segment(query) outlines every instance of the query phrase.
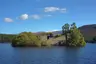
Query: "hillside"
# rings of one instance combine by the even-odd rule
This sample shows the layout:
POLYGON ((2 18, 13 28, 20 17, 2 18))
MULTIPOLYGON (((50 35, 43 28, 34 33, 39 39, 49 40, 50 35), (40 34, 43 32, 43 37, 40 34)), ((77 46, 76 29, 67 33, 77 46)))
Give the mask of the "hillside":
POLYGON ((90 25, 86 25, 79 27, 79 28, 81 32, 85 38, 86 41, 92 41, 93 37, 96 36, 96 24, 92 24, 90 25))

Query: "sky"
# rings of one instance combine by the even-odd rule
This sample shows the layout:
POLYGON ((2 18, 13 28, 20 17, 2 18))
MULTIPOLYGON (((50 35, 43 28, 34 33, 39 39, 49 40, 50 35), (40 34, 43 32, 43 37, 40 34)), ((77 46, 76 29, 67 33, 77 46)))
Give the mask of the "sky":
POLYGON ((13 34, 15 34, 26 31, 29 32, 33 32, 46 31, 46 32, 50 31, 54 31, 61 30, 63 25, 66 23, 69 23, 70 24, 74 22, 76 23, 78 27, 89 24, 96 24, 96 0, 0 0, 0 33, 13 34))

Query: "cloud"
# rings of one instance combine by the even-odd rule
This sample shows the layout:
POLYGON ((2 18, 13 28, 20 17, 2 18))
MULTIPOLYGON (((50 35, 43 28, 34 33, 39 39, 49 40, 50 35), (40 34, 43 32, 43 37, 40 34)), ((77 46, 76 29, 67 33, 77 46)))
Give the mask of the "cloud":
POLYGON ((57 7, 45 7, 44 11, 47 12, 54 12, 59 10, 59 8, 57 7))
POLYGON ((22 14, 20 17, 21 20, 24 20, 28 19, 29 15, 27 14, 22 14))
POLYGON ((45 7, 44 10, 44 12, 54 12, 58 11, 62 13, 66 12, 67 9, 65 8, 53 7, 45 7))
POLYGON ((7 22, 12 22, 14 21, 10 18, 4 18, 4 21, 7 22))
POLYGON ((60 31, 57 29, 53 29, 55 30, 44 31, 47 32, 51 32, 60 31))
POLYGON ((33 17, 31 18, 36 19, 40 19, 41 18, 40 15, 35 14, 31 16, 33 17))

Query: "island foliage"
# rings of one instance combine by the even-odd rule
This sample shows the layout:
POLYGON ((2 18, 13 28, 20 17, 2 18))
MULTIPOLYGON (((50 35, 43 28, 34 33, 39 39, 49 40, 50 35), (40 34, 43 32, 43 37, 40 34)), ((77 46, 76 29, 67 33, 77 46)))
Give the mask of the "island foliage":
POLYGON ((12 41, 12 46, 16 47, 17 46, 39 46, 37 47, 46 46, 51 46, 55 45, 60 46, 58 45, 63 46, 76 46, 74 47, 79 46, 85 46, 86 44, 85 40, 84 42, 84 37, 83 36, 80 32, 80 31, 77 27, 75 23, 74 23, 70 25, 67 23, 63 25, 62 28, 62 34, 59 34, 55 35, 50 32, 48 33, 43 33, 38 35, 31 32, 23 32, 17 35, 12 41))
POLYGON ((21 33, 15 37, 12 41, 12 46, 15 46, 13 47, 18 46, 41 46, 41 42, 39 36, 36 35, 30 32, 23 32, 21 33))
POLYGON ((62 29, 63 35, 65 35, 66 42, 64 44, 67 46, 85 46, 86 44, 86 43, 83 36, 80 32, 80 31, 77 27, 75 23, 74 23, 70 25, 67 23, 64 25, 63 25, 62 29))

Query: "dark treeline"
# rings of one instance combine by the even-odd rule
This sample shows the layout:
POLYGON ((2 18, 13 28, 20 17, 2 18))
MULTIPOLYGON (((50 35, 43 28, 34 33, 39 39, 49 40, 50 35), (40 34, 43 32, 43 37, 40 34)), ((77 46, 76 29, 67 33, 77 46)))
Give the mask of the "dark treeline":
POLYGON ((91 43, 96 43, 96 36, 95 36, 89 40, 86 40, 86 42, 91 43))
POLYGON ((12 39, 17 35, 11 34, 0 34, 0 43, 5 43, 12 42, 12 39))

